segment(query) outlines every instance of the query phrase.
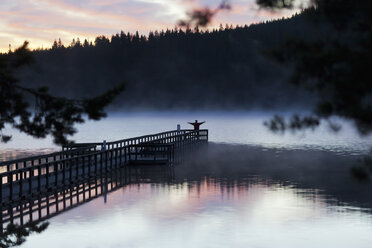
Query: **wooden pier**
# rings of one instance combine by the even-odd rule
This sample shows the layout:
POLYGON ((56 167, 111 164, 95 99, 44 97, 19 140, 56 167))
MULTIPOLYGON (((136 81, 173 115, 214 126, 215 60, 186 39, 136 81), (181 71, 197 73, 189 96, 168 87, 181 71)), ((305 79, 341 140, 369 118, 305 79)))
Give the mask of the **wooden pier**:
MULTIPOLYGON (((124 185, 127 181, 123 175, 130 167, 147 166, 161 166, 169 169, 179 162, 185 152, 189 149, 208 142, 208 130, 177 130, 111 142, 91 143, 79 143, 63 147, 61 152, 19 159, 11 161, 0 162, 0 195, 1 203, 0 220, 4 229, 4 224, 18 220, 21 225, 28 221, 41 220, 50 215, 49 210, 43 215, 42 208, 50 205, 49 199, 53 198, 55 208, 66 209, 66 196, 72 197, 74 192, 78 195, 81 187, 89 194, 83 194, 84 200, 91 197, 93 193, 97 196, 124 185), (60 207, 61 195, 64 203, 60 207)), ((69 206, 73 205, 72 199, 69 206)))

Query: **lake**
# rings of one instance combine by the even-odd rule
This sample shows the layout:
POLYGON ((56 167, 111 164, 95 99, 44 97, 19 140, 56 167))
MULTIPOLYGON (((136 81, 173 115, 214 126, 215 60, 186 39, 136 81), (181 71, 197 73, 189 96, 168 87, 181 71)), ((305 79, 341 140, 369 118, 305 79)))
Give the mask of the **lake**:
MULTIPOLYGON (((371 183, 358 182, 350 173, 351 167, 359 164, 367 157, 371 157, 372 137, 360 137, 350 123, 343 122, 343 129, 338 133, 332 133, 325 124, 316 130, 296 133, 272 134, 261 123, 270 118, 271 113, 248 113, 164 112, 159 113, 117 113, 99 122, 91 122, 78 126, 79 133, 74 137, 77 142, 110 141, 175 129, 178 123, 184 128, 188 128, 186 121, 207 121, 203 128, 209 129, 209 144, 195 152, 174 168, 139 168, 129 172, 133 176, 127 185, 111 191, 106 197, 100 196, 49 219, 50 225, 45 232, 30 236, 22 247, 287 247, 372 247, 372 212, 371 183)), ((0 145, 2 160, 59 149, 49 139, 35 140, 13 131, 13 142, 0 145)))

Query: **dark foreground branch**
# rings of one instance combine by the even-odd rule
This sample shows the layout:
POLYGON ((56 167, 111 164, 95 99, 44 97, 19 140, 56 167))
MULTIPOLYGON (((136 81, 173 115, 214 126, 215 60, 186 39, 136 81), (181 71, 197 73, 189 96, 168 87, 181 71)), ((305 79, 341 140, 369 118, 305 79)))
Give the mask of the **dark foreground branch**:
POLYGON ((4 248, 18 246, 24 243, 29 235, 36 233, 40 233, 46 230, 50 223, 46 222, 28 222, 28 223, 24 225, 20 225, 11 223, 7 225, 6 229, 1 233, 0 234, 0 248, 4 248))
POLYGON ((32 63, 32 55, 28 48, 28 42, 25 42, 23 46, 15 50, 15 52, 0 56, 0 140, 3 142, 8 142, 12 136, 3 134, 2 131, 7 124, 20 131, 37 138, 44 138, 48 135, 52 135, 55 143, 60 145, 69 143, 68 137, 76 133, 75 124, 84 122, 84 116, 94 120, 98 120, 106 116, 105 109, 113 100, 117 96, 125 89, 125 83, 122 83, 117 86, 98 96, 79 100, 62 97, 56 97, 50 94, 47 88, 43 87, 36 89, 22 86, 14 76, 16 68, 32 63), (34 110, 31 109, 32 104, 35 106, 34 110), (31 99, 34 99, 34 104, 31 103, 31 99))

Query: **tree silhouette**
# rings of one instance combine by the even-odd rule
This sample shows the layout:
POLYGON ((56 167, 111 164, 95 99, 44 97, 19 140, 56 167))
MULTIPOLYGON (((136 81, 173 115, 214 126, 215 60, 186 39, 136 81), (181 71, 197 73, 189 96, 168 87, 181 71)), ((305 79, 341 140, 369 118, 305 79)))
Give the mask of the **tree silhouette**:
MULTIPOLYGON (((308 116, 294 116, 288 119, 279 116, 266 124, 276 130, 315 128, 322 121, 327 121, 335 131, 341 127, 332 122, 330 117, 336 115, 354 121, 362 135, 370 131, 370 101, 371 90, 368 82, 370 62, 370 29, 368 12, 370 8, 367 1, 354 2, 345 0, 310 1, 311 6, 291 18, 234 28, 229 25, 223 25, 218 29, 205 29, 194 26, 149 32, 148 38, 135 33, 131 34, 123 31, 109 38, 104 36, 97 37, 94 44, 63 47, 57 42, 58 48, 38 50, 33 53, 37 61, 37 66, 32 66, 26 82, 36 89, 39 81, 41 85, 47 85, 53 93, 71 90, 67 95, 75 99, 82 93, 93 95, 108 89, 124 75, 131 83, 124 95, 115 104, 119 107, 162 109, 178 106, 192 108, 203 107, 252 109, 250 108, 281 109, 287 107, 308 108, 313 106, 314 112, 308 116), (292 81, 288 79, 289 71, 293 67, 292 81), (341 6, 335 4, 346 2, 341 6)), ((296 6, 297 0, 291 4, 274 4, 261 5, 272 11, 279 7, 296 6)), ((221 6, 229 3, 225 0, 221 6)))
MULTIPOLYGON (((305 88, 316 93, 319 99, 314 108, 314 113, 309 116, 303 116, 295 115, 288 120, 280 116, 276 116, 264 124, 274 131, 284 131, 288 129, 297 130, 307 128, 314 128, 320 124, 321 120, 327 120, 333 130, 339 130, 340 126, 330 121, 330 116, 339 116, 353 121, 361 134, 369 134, 372 130, 372 87, 369 69, 372 65, 372 37, 371 32, 372 14, 372 2, 368 0, 353 1, 349 0, 315 0, 301 1, 289 0, 256 0, 257 4, 263 8, 273 10, 305 6, 308 7, 306 15, 316 25, 328 25, 332 28, 333 38, 314 40, 309 41, 301 38, 289 39, 285 45, 269 53, 271 57, 282 63, 287 63, 294 66, 294 72, 291 80, 294 84, 305 88)), ((215 14, 226 6, 230 7, 227 1, 222 1, 220 5, 213 11, 208 8, 196 9, 189 13, 189 20, 180 22, 181 26, 199 25, 206 26, 211 22, 215 14)))
POLYGON ((260 6, 264 8, 274 9, 287 8, 293 8, 295 0, 256 0, 256 3, 260 6))
POLYGON ((43 138, 50 134, 52 135, 56 144, 65 144, 70 142, 67 137, 75 133, 74 124, 84 122, 83 116, 86 115, 89 119, 98 120, 106 116, 104 109, 124 88, 124 83, 121 84, 96 97, 79 100, 62 97, 55 97, 51 95, 46 87, 34 88, 30 88, 20 85, 15 75, 16 69, 34 62, 32 54, 28 48, 27 40, 21 47, 10 53, 0 56, 0 138, 2 142, 6 142, 10 140, 11 136, 1 133, 7 124, 20 131, 37 138, 43 138), (33 106, 30 104, 34 102, 33 106))
POLYGON ((265 108, 274 108, 293 107, 295 100, 301 100, 304 106, 309 98, 305 92, 286 82, 287 73, 270 59, 263 56, 262 50, 275 48, 284 41, 284 37, 295 34, 307 39, 317 35, 313 28, 308 28, 304 20, 304 12, 292 18, 270 21, 264 23, 233 27, 228 24, 223 24, 221 29, 206 29, 199 27, 178 28, 163 30, 155 30, 147 37, 122 31, 110 37, 103 36, 97 37, 95 44, 84 45, 80 47, 70 46, 33 51, 36 63, 22 70, 18 75, 21 81, 35 88, 46 85, 54 95, 63 92, 71 98, 77 98, 84 94, 95 95, 114 87, 113 82, 120 81, 124 76, 130 83, 125 93, 112 104, 109 108, 131 108, 152 109, 208 107, 250 109, 254 107, 265 108), (265 98, 272 98, 269 103, 265 98))
POLYGON ((231 4, 230 6, 229 0, 223 0, 218 6, 217 8, 213 9, 211 9, 207 7, 203 8, 195 9, 190 12, 187 13, 188 18, 184 20, 180 20, 178 23, 179 26, 184 27, 190 27, 194 26, 199 27, 197 26, 205 27, 210 23, 215 15, 222 10, 230 10, 231 8, 231 4))
MULTIPOLYGON (((289 41, 283 48, 273 52, 273 56, 280 62, 294 64, 294 73, 291 81, 297 85, 316 92, 319 98, 314 110, 314 116, 296 117, 286 121, 283 117, 277 116, 264 124, 274 131, 283 131, 287 129, 302 129, 319 125, 321 119, 329 120, 330 117, 335 115, 353 121, 360 134, 364 135, 372 133, 372 87, 370 70, 372 66, 372 1, 366 0, 353 1, 349 0, 311 0, 312 21, 331 26, 337 35, 333 38, 311 42, 297 39, 289 41)), ((372 159, 368 157, 350 169, 351 176, 362 183, 369 182, 372 171, 372 159)), ((279 0, 256 0, 265 7, 287 8, 279 5, 279 0)), ((334 130, 338 130, 340 126, 331 124, 334 130)))
MULTIPOLYGON (((348 0, 312 0, 310 10, 313 13, 309 16, 313 22, 319 25, 330 25, 336 36, 314 41, 308 41, 300 39, 289 40, 284 46, 272 53, 273 57, 281 62, 294 65, 294 72, 292 78, 292 83, 317 93, 319 99, 316 105, 312 116, 296 117, 286 121, 282 118, 275 117, 265 124, 273 130, 298 129, 319 125, 321 119, 329 120, 330 116, 339 116, 353 121, 361 134, 369 134, 372 130, 372 89, 370 69, 372 65, 372 35, 371 31, 372 15, 372 2, 367 0, 354 1, 348 0)), ((266 8, 291 8, 294 1, 272 0, 257 0, 257 3, 266 8)), ((340 129, 333 125, 335 130, 340 129)))
POLYGON ((46 229, 49 225, 49 222, 28 222, 27 224, 21 225, 10 223, 7 226, 0 234, 0 247, 3 248, 18 246, 22 244, 26 241, 26 237, 33 233, 40 233, 46 230, 46 229))

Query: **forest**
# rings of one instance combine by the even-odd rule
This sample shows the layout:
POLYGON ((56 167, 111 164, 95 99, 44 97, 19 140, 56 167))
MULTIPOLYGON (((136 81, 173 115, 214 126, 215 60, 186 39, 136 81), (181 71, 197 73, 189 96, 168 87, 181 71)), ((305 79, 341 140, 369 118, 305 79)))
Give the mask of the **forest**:
POLYGON ((118 110, 162 110, 166 109, 181 110, 195 109, 206 110, 244 110, 309 109, 316 100, 313 94, 290 83, 292 69, 290 65, 283 65, 272 58, 272 53, 293 38, 307 40, 318 39, 328 39, 331 35, 330 29, 325 25, 312 22, 306 17, 312 15, 313 10, 308 9, 291 17, 243 26, 220 25, 219 29, 177 28, 151 32, 146 36, 137 33, 133 34, 122 31, 110 37, 100 36, 93 41, 74 39, 71 44, 65 45, 57 38, 51 48, 33 50, 35 63, 18 71, 17 75, 21 80, 21 84, 31 87, 47 86, 54 95, 75 98, 90 97, 101 93, 122 82, 126 82, 126 89, 113 103, 110 108, 118 110))

